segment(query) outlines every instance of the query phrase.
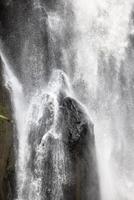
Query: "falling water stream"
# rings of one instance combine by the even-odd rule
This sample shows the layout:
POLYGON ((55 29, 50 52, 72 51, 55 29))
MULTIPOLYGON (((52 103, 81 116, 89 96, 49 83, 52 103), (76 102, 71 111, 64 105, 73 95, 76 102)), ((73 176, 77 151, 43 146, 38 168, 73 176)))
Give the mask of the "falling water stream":
POLYGON ((6 36, 1 38, 0 49, 0 56, 3 64, 5 84, 10 92, 17 135, 16 142, 17 149, 16 160, 17 200, 64 200, 63 189, 63 185, 70 184, 71 172, 66 168, 69 166, 64 149, 64 144, 62 138, 63 131, 60 126, 62 120, 60 115, 62 107, 60 101, 67 97, 74 99, 82 108, 85 115, 90 116, 94 125, 95 143, 97 158, 96 167, 98 171, 100 191, 100 197, 88 196, 88 199, 76 198, 78 200, 133 200, 134 190, 134 127, 133 123, 134 115, 134 21, 134 0, 58 0, 54 1, 32 0, 26 2, 20 1, 21 7, 16 1, 7 1, 4 6, 14 10, 16 18, 13 22, 14 25, 7 24, 13 28, 6 31, 6 36), (47 174, 52 165, 52 174, 47 174))

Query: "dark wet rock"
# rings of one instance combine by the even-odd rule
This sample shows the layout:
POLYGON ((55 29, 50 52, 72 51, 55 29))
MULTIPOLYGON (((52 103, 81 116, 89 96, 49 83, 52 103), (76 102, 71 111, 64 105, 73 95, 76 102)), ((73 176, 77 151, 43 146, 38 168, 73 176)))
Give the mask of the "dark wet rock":
MULTIPOLYGON (((42 200, 57 200, 53 195, 58 195, 56 192, 62 188, 63 194, 58 200, 99 200, 99 191, 96 160, 95 145, 93 130, 93 125, 81 105, 75 100, 69 97, 64 98, 65 95, 61 96, 59 103, 60 108, 57 131, 62 133, 62 137, 60 140, 52 136, 53 133, 49 135, 46 141, 42 141, 43 136, 48 132, 53 122, 53 118, 49 120, 51 113, 48 106, 44 111, 43 116, 40 121, 38 126, 31 124, 29 138, 29 143, 31 152, 31 156, 27 168, 33 176, 31 179, 27 176, 28 180, 24 190, 24 196, 26 200, 29 193, 29 186, 33 177, 36 179, 41 178, 41 186, 42 200), (37 152, 37 148, 40 144, 41 153, 37 152), (38 156, 42 157, 41 165, 38 160, 38 156), (49 124, 46 125, 46 121, 48 118, 49 124), (64 175, 66 176, 64 181, 64 175)), ((42 73, 44 78, 49 77, 52 68, 49 66, 57 66, 62 69, 64 67, 62 55, 63 47, 71 52, 69 47, 71 43, 73 26, 68 22, 72 20, 71 9, 69 8, 66 16, 67 20, 65 25, 64 36, 61 40, 61 36, 50 33, 47 23, 47 17, 43 15, 43 20, 39 20, 43 9, 35 10, 39 14, 34 16, 32 8, 31 1, 19 1, 15 0, 8 4, 3 2, 10 2, 2 0, 0 4, 0 34, 7 52, 7 56, 12 60, 15 72, 20 81, 25 82, 24 90, 33 87, 34 70, 30 68, 32 66, 31 57, 31 48, 33 57, 38 57, 37 64, 39 72, 40 70, 40 56, 39 58, 41 48, 42 49, 41 54, 44 55, 43 61, 44 69, 42 73), (27 53, 22 60, 22 48, 27 53), (24 44, 28 39, 29 41, 26 49, 24 49, 24 44), (57 41, 53 42, 49 39, 53 36, 57 41), (27 72, 27 69, 31 69, 30 73, 27 72), (24 61, 24 63, 20 64, 20 60, 24 61), (26 73, 21 73, 26 70, 26 73), (25 64, 26 68, 23 70, 25 64)), ((14 166, 13 155, 9 151, 13 151, 12 136, 12 130, 11 125, 4 122, 1 126, 0 137, 0 153, 1 157, 0 164, 0 200, 12 199, 14 191, 14 166)), ((44 0, 46 10, 49 11, 55 11, 56 9, 58 0, 44 0)), ((9 101, 5 100, 7 96, 7 93, 5 97, 5 89, 0 88, 0 100, 0 105, 8 105, 9 101)), ((73 56, 69 56, 70 61, 73 66, 73 56)), ((59 10, 64 10, 64 5, 61 5, 59 10)), ((72 51, 69 55, 73 55, 72 51)))
MULTIPOLYGON (((41 131, 36 130, 33 132, 37 136, 39 133, 39 137, 42 135, 42 141, 40 138, 40 145, 38 139, 34 136, 34 141, 32 141, 32 144, 37 142, 41 151, 37 152, 36 145, 32 147, 32 153, 33 157, 30 159, 30 163, 32 163, 32 172, 35 178, 41 178, 41 196, 42 200, 53 200, 55 195, 56 200, 58 199, 58 192, 60 191, 61 196, 59 196, 59 200, 99 200, 100 198, 98 177, 97 170, 96 154, 95 149, 95 143, 93 125, 84 109, 82 105, 75 100, 69 97, 65 97, 60 102, 59 109, 59 116, 57 124, 56 131, 61 134, 61 138, 56 138, 51 131, 50 135, 47 133, 45 125, 46 117, 45 113, 40 125, 42 128, 39 129, 41 131), (43 138, 46 134, 45 140, 43 138), (40 131, 42 133, 40 136, 40 131), (38 163, 42 160, 40 164, 38 163)), ((31 131, 31 139, 33 133, 31 131)))
POLYGON ((86 137, 87 137, 88 133, 89 132, 91 138, 93 141, 93 125, 88 118, 88 116, 84 112, 81 107, 75 100, 68 97, 66 97, 63 101, 63 109, 64 125, 64 130, 66 130, 64 135, 63 136, 63 140, 65 140, 65 142, 69 144, 69 146, 77 145, 80 142, 87 142, 84 137, 86 137), (90 127, 90 131, 89 129, 90 127), (84 141, 83 139, 84 138, 84 141))
MULTIPOLYGON (((15 172, 14 157, 13 138, 13 128, 12 124, 6 121, 0 120, 0 200, 13 200, 15 193, 15 172)), ((0 113, 11 118, 11 108, 10 104, 9 95, 7 91, 3 85, 2 76, 2 69, 0 65, 0 113)))
POLYGON ((71 175, 71 179, 72 179, 70 183, 66 185, 63 184, 64 198, 64 200, 98 200, 100 199, 99 194, 99 188, 97 171, 97 167, 95 147, 94 134, 93 129, 93 125, 82 107, 78 102, 71 98, 68 97, 64 99, 62 106, 63 106, 62 110, 63 116, 63 123, 62 127, 63 131, 63 140, 64 144, 65 154, 68 158, 70 164, 69 166, 69 170, 72 171, 71 175))

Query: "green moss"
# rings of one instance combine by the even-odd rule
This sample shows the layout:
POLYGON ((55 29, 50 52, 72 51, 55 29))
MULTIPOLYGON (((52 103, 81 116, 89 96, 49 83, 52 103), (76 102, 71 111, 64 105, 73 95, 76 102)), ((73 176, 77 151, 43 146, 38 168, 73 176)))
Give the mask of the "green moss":
POLYGON ((0 119, 0 131, 2 128, 4 123, 7 123, 9 114, 7 113, 9 113, 7 107, 2 105, 0 105, 0 115, 4 117, 2 118, 1 116, 0 119), (4 118, 5 116, 5 120, 4 118), (7 118, 7 119, 6 120, 6 118, 7 118))
POLYGON ((6 116, 8 116, 8 111, 6 106, 0 105, 0 114, 6 116))

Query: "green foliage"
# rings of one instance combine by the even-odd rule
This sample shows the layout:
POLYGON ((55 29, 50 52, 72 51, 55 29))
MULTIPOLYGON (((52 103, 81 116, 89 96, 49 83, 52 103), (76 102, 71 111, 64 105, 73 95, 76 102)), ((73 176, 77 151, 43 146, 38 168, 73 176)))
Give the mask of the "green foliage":
POLYGON ((4 106, 0 105, 0 115, 2 115, 7 116, 8 114, 8 112, 6 106, 4 106))
POLYGON ((8 120, 8 112, 6 106, 4 106, 0 105, 0 124, 1 126, 3 122, 8 120))

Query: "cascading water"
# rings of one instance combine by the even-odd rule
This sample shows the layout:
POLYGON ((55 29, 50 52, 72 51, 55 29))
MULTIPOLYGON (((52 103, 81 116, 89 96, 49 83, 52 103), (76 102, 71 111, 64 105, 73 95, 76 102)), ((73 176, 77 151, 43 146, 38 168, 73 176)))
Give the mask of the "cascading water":
POLYGON ((134 56, 133 43, 134 37, 133 0, 67 0, 45 1, 37 0, 26 1, 21 0, 20 5, 16 2, 10 1, 3 4, 9 12, 8 21, 13 23, 7 25, 9 29, 4 27, 0 47, 0 54, 3 64, 5 82, 10 91, 14 113, 18 141, 16 158, 17 200, 101 200, 133 200, 134 189, 134 167, 133 144, 134 140, 133 133, 134 102, 133 79, 134 72, 133 68, 134 56), (96 145, 97 159, 98 162, 94 163, 95 158, 93 131, 88 112, 93 119, 96 145), (16 18, 13 22, 10 18, 14 10, 16 18), (98 164, 99 181, 96 174, 97 164, 98 164), (86 132, 90 133, 88 137, 81 135, 86 132), (87 142, 82 138, 86 137, 87 142), (4 31, 7 31, 6 36, 4 31))
POLYGON ((76 71, 78 79, 81 79, 80 84, 78 86, 77 93, 80 97, 82 102, 85 102, 93 118, 95 125, 95 130, 97 154, 99 166, 99 171, 101 194, 103 200, 129 200, 133 199, 134 189, 134 185, 133 168, 134 164, 133 149, 133 103, 134 102, 133 95, 133 56, 133 9, 134 1, 124 1, 120 0, 116 1, 107 0, 99 1, 91 1, 85 0, 76 2, 75 1, 76 23, 77 36, 75 41, 77 59, 76 60, 77 64, 76 71), (79 91, 79 87, 86 88, 85 95, 79 91))

